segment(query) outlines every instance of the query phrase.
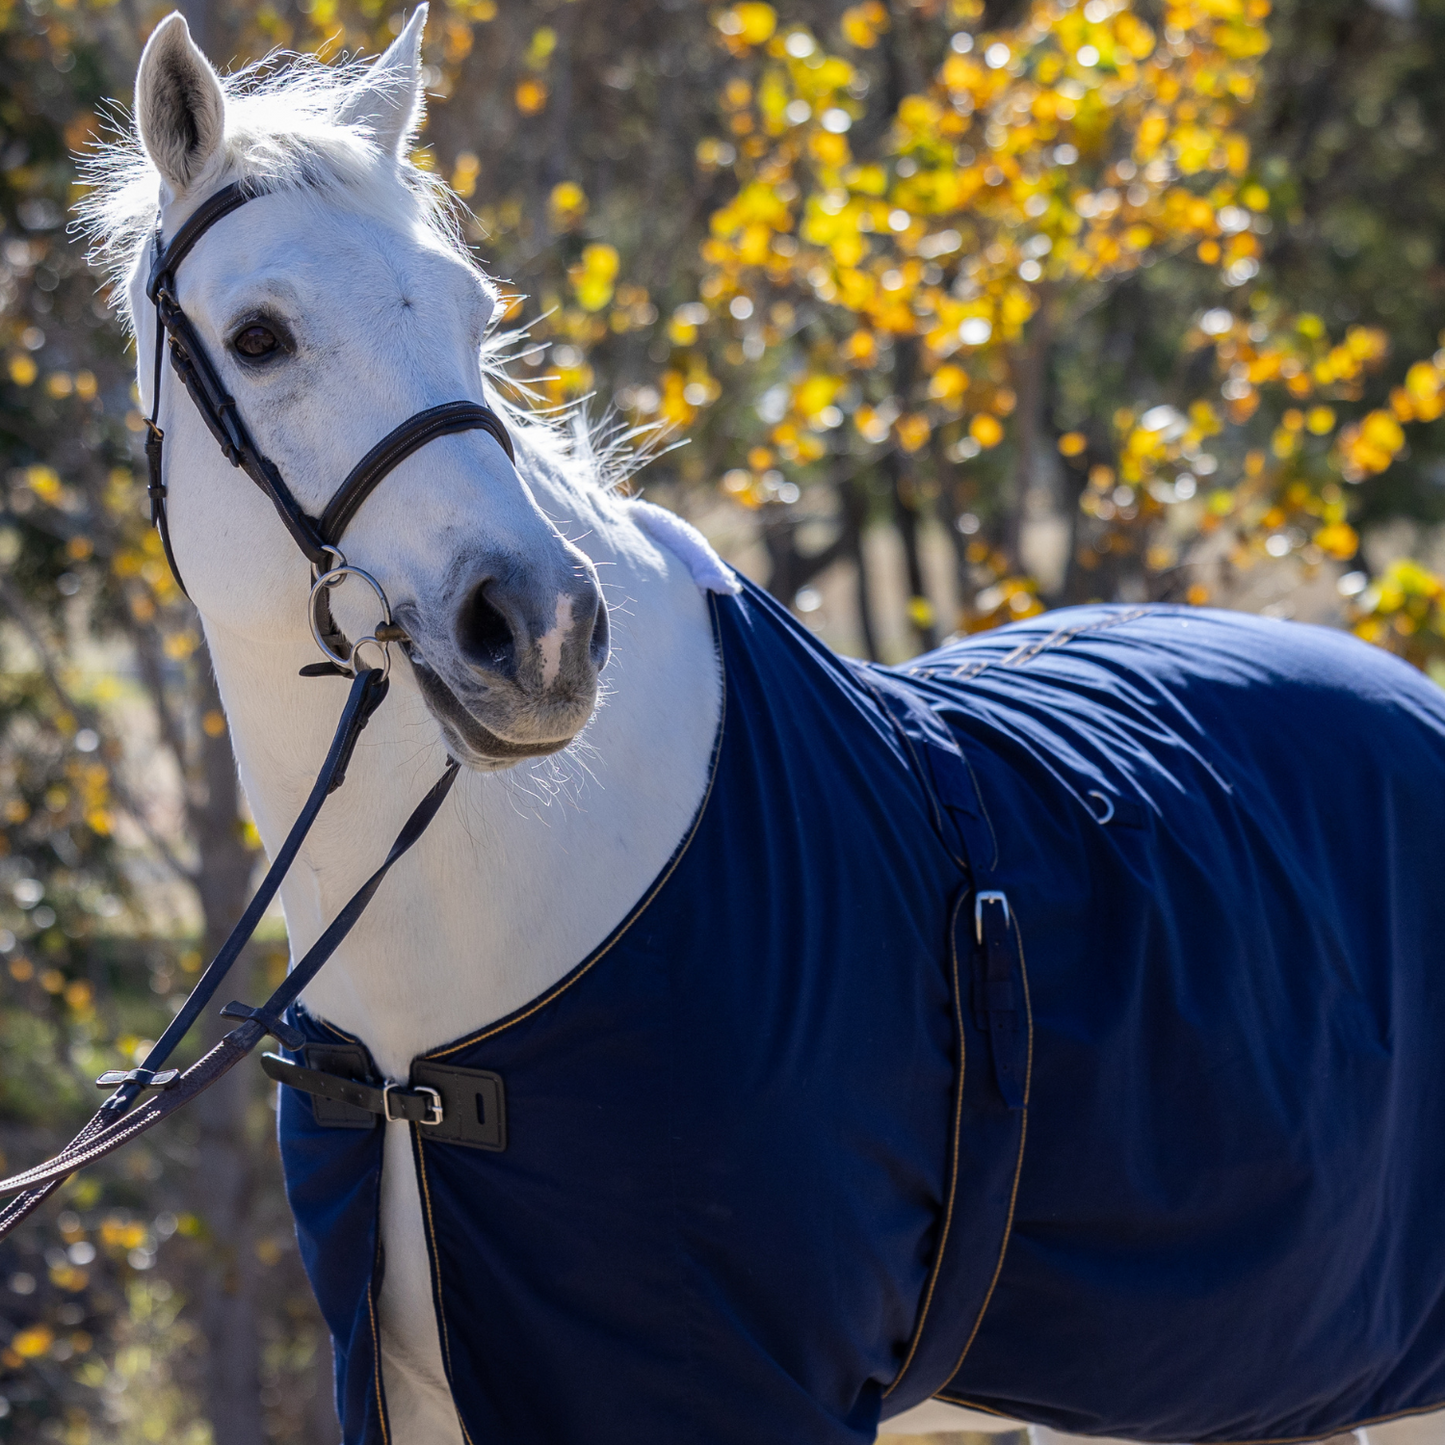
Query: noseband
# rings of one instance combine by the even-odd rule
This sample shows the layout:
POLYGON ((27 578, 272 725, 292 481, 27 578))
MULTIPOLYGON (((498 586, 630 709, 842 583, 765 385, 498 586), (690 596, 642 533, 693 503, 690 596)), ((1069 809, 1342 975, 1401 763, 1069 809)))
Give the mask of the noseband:
POLYGON ((168 337, 172 366, 229 462, 243 471, 267 496, 312 569, 311 629, 328 662, 307 669, 308 674, 355 673, 355 651, 364 641, 376 642, 389 666, 387 644, 404 636, 392 621, 383 590, 372 576, 348 564, 338 545, 347 526, 373 489, 404 460, 436 438, 469 430, 486 430, 515 463, 514 447, 505 425, 489 406, 471 401, 449 402, 418 412, 392 430, 350 470, 318 519, 305 512, 284 481, 279 469, 258 447, 196 329, 176 298, 176 274, 183 260, 213 225, 263 192, 239 182, 227 186, 201 204, 166 245, 158 221, 146 294, 155 306, 156 319, 152 406, 146 443, 152 524, 157 528, 171 573, 182 592, 186 592, 170 541, 163 463, 164 434, 158 423, 165 342, 168 337), (330 621, 327 592, 350 575, 359 575, 373 587, 381 602, 384 617, 371 636, 350 645, 330 621))
MULTIPOLYGON (((170 544, 163 465, 164 434, 158 424, 165 339, 169 338, 172 365, 225 455, 265 493, 313 570, 309 612, 312 631, 327 660, 302 669, 304 675, 350 676, 350 692, 319 777, 249 905, 177 1014, 137 1068, 103 1074, 96 1083, 115 1091, 83 1130, 52 1160, 0 1181, 0 1192, 18 1195, 0 1210, 0 1239, 10 1232, 72 1173, 143 1133, 219 1080, 268 1034, 295 1050, 305 1041, 284 1015, 351 930, 394 863, 416 843, 439 810, 459 772, 454 758, 408 819, 379 868, 367 879, 265 1003, 255 1008, 235 1001, 220 1011, 241 1023, 185 1072, 162 1067, 213 995, 259 924, 328 795, 342 785, 358 736, 387 694, 390 643, 406 636, 392 621, 384 591, 373 576, 347 562, 338 544, 350 520, 378 483, 406 458, 437 437, 479 428, 491 434, 515 463, 513 444, 500 418, 484 404, 455 400, 417 413, 389 433, 354 466, 317 520, 302 509, 274 464, 260 451, 174 291, 178 266, 212 225, 261 193, 237 182, 208 198, 165 245, 158 224, 147 294, 157 309, 152 408, 146 444, 151 512, 176 584, 185 590, 170 544), (332 622, 327 597, 330 589, 355 574, 375 590, 384 616, 369 636, 349 644, 332 622), (365 641, 378 645, 384 666, 363 669, 356 654, 365 641)), ((442 1123, 442 1110, 422 1097, 430 1092, 392 1083, 384 1091, 386 1115, 435 1125, 442 1123), (392 1095, 401 1112, 392 1115, 392 1095)))

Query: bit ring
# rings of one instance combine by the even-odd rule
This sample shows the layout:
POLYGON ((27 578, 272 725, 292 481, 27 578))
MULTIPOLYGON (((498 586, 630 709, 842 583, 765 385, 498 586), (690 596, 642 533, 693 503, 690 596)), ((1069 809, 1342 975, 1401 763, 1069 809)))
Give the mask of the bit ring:
POLYGON ((308 618, 313 637, 318 647, 327 660, 355 675, 357 668, 355 658, 357 649, 368 641, 382 650, 384 675, 388 674, 390 665, 389 641, 378 640, 375 631, 395 631, 388 600, 381 585, 369 572, 348 563, 336 548, 327 547, 339 560, 338 565, 316 577, 311 590, 308 605, 308 618), (317 602, 333 588, 340 585, 350 576, 359 577, 373 590, 381 606, 382 618, 372 633, 349 645, 346 655, 336 651, 326 642, 317 602))

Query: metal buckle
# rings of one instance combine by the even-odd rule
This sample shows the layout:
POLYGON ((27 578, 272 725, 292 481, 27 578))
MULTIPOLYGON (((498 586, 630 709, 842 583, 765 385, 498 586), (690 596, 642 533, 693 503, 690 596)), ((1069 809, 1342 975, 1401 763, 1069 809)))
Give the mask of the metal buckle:
POLYGON ((381 650, 383 677, 389 674, 390 662, 389 643, 403 635, 393 621, 388 600, 379 582, 369 572, 347 563, 341 551, 328 545, 325 550, 337 558, 337 565, 315 577, 308 605, 308 616, 313 637, 322 653, 330 662, 354 676, 360 668, 357 652, 368 642, 381 650), (350 576, 357 576, 370 586, 380 603, 383 616, 371 633, 350 645, 350 655, 342 655, 328 645, 319 614, 318 601, 326 593, 346 580, 350 576))
POLYGON ((409 1122, 402 1116, 394 1115, 391 1110, 390 1097, 393 1090, 403 1090, 412 1095, 421 1094, 430 1095, 429 1104, 430 1116, 416 1122, 429 1126, 436 1126, 444 1121, 444 1110, 441 1095, 436 1089, 424 1086, 412 1088, 400 1083, 388 1082, 383 1087, 383 1111, 386 1122, 409 1122))
POLYGON ((983 908, 986 903, 998 903, 1003 907, 1004 913, 1005 927, 1009 926, 1010 919, 1009 904, 1006 894, 1001 891, 982 891, 976 895, 975 908, 976 940, 982 945, 983 939, 983 908))

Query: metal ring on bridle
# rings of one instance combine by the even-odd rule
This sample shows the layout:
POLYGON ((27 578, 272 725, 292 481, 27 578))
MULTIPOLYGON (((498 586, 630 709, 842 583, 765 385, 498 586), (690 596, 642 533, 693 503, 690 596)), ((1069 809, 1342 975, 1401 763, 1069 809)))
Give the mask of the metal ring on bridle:
POLYGON ((1113 819, 1115 812, 1115 803, 1109 795, 1100 790, 1088 790, 1086 797, 1093 799, 1098 799, 1102 805, 1102 809, 1096 809, 1092 804, 1088 805, 1096 818, 1101 825, 1106 825, 1113 819))
POLYGON ((362 647, 366 644, 376 645, 382 653, 382 665, 383 679, 389 676, 390 662, 389 643, 380 640, 374 635, 369 634, 356 640, 351 646, 351 664, 353 673, 360 670, 359 654, 362 647))
MULTIPOLYGON (((382 587, 374 577, 364 570, 348 563, 342 558, 340 564, 316 578, 311 591, 308 606, 308 617, 313 637, 324 656, 333 663, 354 673, 358 669, 354 659, 359 646, 369 642, 379 647, 382 651, 384 672, 390 672, 389 643, 379 640, 373 633, 363 637, 350 647, 350 655, 340 655, 328 645, 318 613, 318 599, 352 575, 359 577, 371 587, 381 605, 383 619, 377 628, 393 626, 389 603, 382 587)), ((333 548, 328 549, 340 558, 340 553, 333 548)))
MULTIPOLYGON (((322 543, 321 547, 324 552, 330 554, 335 560, 334 566, 327 571, 329 572, 346 568, 348 564, 345 556, 339 548, 333 545, 322 543)), ((321 574, 315 563, 312 563, 312 571, 313 583, 317 582, 321 574)))

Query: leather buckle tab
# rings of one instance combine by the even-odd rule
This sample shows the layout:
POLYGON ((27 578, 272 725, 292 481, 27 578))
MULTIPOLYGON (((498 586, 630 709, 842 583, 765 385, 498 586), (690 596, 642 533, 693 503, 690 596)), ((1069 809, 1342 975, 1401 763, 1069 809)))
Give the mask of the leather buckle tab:
POLYGON ((172 1086, 180 1076, 181 1071, 177 1069, 152 1070, 139 1067, 128 1071, 114 1070, 102 1073, 96 1080, 96 1086, 102 1089, 119 1087, 128 1084, 137 1084, 142 1088, 166 1089, 172 1086))

